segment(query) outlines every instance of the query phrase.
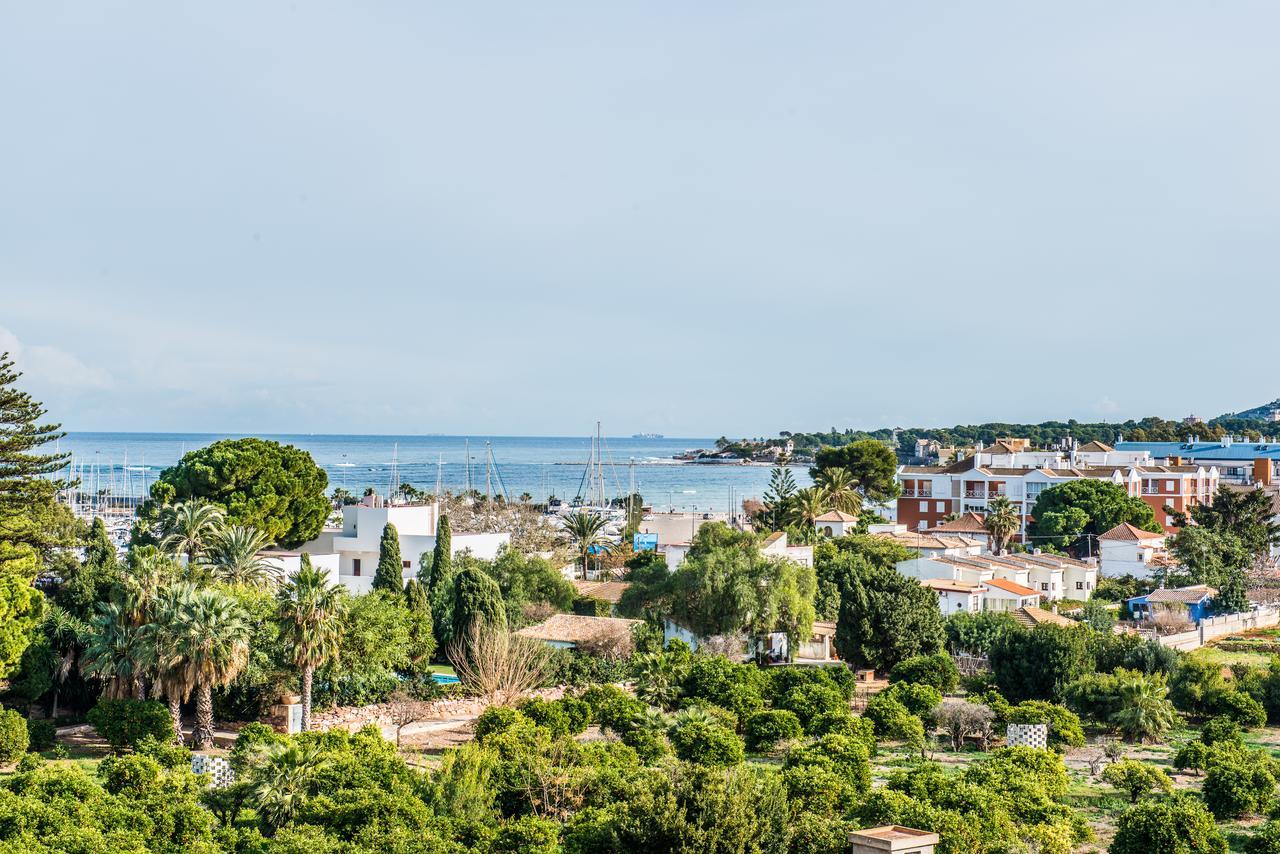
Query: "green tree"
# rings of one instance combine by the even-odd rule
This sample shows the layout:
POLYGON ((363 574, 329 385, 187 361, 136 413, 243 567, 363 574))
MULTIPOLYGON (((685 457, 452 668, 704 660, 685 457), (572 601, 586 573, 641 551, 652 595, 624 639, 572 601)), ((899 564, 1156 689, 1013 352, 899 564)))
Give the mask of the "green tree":
MULTIPOLYGON (((1273 546, 1280 543, 1280 524, 1275 521, 1271 495, 1262 489, 1238 490, 1223 484, 1215 494, 1211 503, 1197 504, 1191 508, 1189 518, 1196 528, 1232 536, 1254 559, 1266 557, 1273 546)), ((1178 519, 1177 523, 1181 524, 1186 520, 1178 519)))
POLYGON ((196 589, 190 583, 178 583, 165 588, 157 598, 152 613, 152 620, 145 627, 146 637, 153 652, 156 677, 155 687, 165 698, 173 726, 173 741, 178 744, 183 743, 181 704, 188 699, 195 686, 195 673, 188 660, 180 654, 185 648, 181 637, 186 627, 186 616, 196 589))
POLYGON ((225 510, 228 523, 249 526, 261 531, 269 540, 286 548, 294 548, 318 535, 332 508, 326 494, 327 476, 306 451, 273 441, 255 438, 218 441, 185 455, 178 464, 164 471, 152 488, 150 498, 139 510, 144 520, 154 520, 164 505, 200 499, 216 504, 225 510))
POLYGON ((422 579, 420 569, 420 579, 425 582, 428 593, 433 595, 443 586, 442 582, 447 583, 451 581, 453 573, 452 568, 451 524, 447 514, 442 514, 438 522, 436 536, 430 566, 430 574, 426 579, 422 579))
POLYGON ((1146 675, 1134 673, 1125 675, 1119 683, 1118 707, 1111 717, 1111 723, 1117 727, 1126 739, 1143 743, 1159 741, 1176 723, 1177 717, 1173 704, 1168 700, 1169 689, 1163 673, 1146 675))
POLYGON ((97 605, 96 612, 89 622, 89 630, 81 665, 82 671, 86 676, 105 680, 103 696, 108 699, 130 698, 145 699, 145 676, 150 651, 147 634, 130 616, 127 609, 117 602, 102 602, 97 605))
POLYGON ((1012 701, 1047 699, 1057 701, 1061 699, 1067 684, 1091 671, 1094 665, 1089 646, 1089 632, 1086 628, 1042 624, 1029 631, 1013 631, 1002 634, 992 647, 989 656, 993 676, 1001 693, 1012 701))
POLYGON ((1017 509, 1007 497, 1002 495, 989 502, 988 512, 984 520, 984 527, 991 536, 994 555, 999 555, 1004 552, 1013 536, 1017 533, 1021 526, 1021 520, 1017 509))
POLYGON ((871 501, 883 501, 896 497, 899 490, 896 482, 897 458, 893 451, 884 443, 873 439, 864 439, 838 447, 822 447, 815 455, 815 465, 809 471, 816 482, 823 470, 837 468, 847 470, 856 484, 857 491, 871 501))
POLYGON ((574 546, 579 558, 583 579, 587 577, 588 563, 593 550, 607 547, 611 544, 604 532, 608 521, 598 513, 581 510, 565 516, 563 530, 574 546))
POLYGON ((1246 594, 1245 578, 1243 569, 1236 567, 1226 570, 1217 594, 1213 599, 1214 608, 1218 613, 1233 614, 1249 611, 1250 604, 1246 594))
POLYGON ((1181 529, 1168 540, 1169 549, 1181 569, 1170 573, 1164 580, 1175 585, 1203 584, 1220 587, 1227 583, 1232 572, 1239 572, 1249 565, 1251 558, 1245 545, 1232 532, 1192 526, 1181 529))
POLYGON ((345 597, 341 587, 328 581, 327 574, 312 567, 309 556, 304 554, 300 568, 280 589, 277 596, 278 614, 282 634, 292 654, 294 664, 301 670, 303 731, 310 730, 313 681, 316 668, 332 659, 336 655, 340 639, 341 619, 346 607, 345 597))
POLYGON ((1141 797, 1154 791, 1167 792, 1172 791, 1172 782, 1164 770, 1152 765, 1132 759, 1125 759, 1105 767, 1101 778, 1128 795, 1131 803, 1137 803, 1141 797))
POLYGON ((0 679, 6 678, 18 664, 40 621, 43 598, 32 585, 52 550, 69 544, 57 520, 69 514, 55 503, 55 494, 67 484, 51 476, 63 469, 69 454, 41 453, 40 448, 64 436, 57 424, 41 423, 46 410, 27 393, 15 388, 20 375, 8 353, 0 353, 0 679))
POLYGON ((187 570, 189 575, 195 572, 208 546, 221 531, 225 520, 225 513, 221 507, 202 500, 195 499, 163 507, 160 517, 161 548, 174 555, 185 555, 187 559, 187 570))
POLYGON ((383 529, 379 546, 379 557, 372 585, 373 590, 384 590, 391 593, 400 594, 403 590, 403 564, 401 555, 398 531, 393 524, 387 523, 383 529))
POLYGON ((894 569, 895 562, 911 556, 897 544, 874 543, 879 538, 855 535, 822 542, 815 549, 815 568, 819 577, 832 580, 841 592, 835 645, 842 659, 854 666, 869 667, 882 672, 891 671, 900 661, 920 655, 930 655, 941 650, 944 642, 943 622, 934 593, 914 580, 903 576, 894 569))
POLYGON ((1144 800, 1127 809, 1118 819, 1116 835, 1108 850, 1112 854, 1224 854, 1228 851, 1227 842, 1215 825, 1213 817, 1193 795, 1181 794, 1166 800, 1144 800))
POLYGON ((207 560, 212 574, 217 581, 229 584, 241 584, 253 587, 266 587, 277 579, 278 572, 274 565, 261 554, 270 545, 265 535, 255 529, 238 525, 225 527, 215 534, 208 550, 207 560))
POLYGON ((484 627, 500 630, 507 629, 506 614, 500 588, 494 580, 479 568, 470 567, 459 571, 453 580, 452 634, 453 640, 465 643, 472 631, 480 631, 484 627))
POLYGON ((798 488, 788 465, 780 465, 771 470, 769 487, 763 495, 764 511, 761 516, 761 522, 771 531, 784 530, 791 522, 792 502, 798 488))
POLYGON ((820 470, 815 482, 820 489, 827 506, 834 510, 852 514, 860 512, 862 503, 859 483, 847 468, 827 468, 820 470))
POLYGON ((196 590, 180 606, 177 628, 171 640, 173 647, 170 654, 188 668, 196 696, 196 717, 193 733, 193 746, 199 750, 207 750, 213 745, 213 687, 224 687, 233 681, 244 667, 248 659, 250 628, 240 605, 234 598, 214 590, 196 590))
POLYGON ((1123 523, 1128 523, 1143 530, 1158 532, 1162 530, 1151 507, 1139 498, 1130 496, 1122 486, 1106 481, 1082 478, 1051 487, 1040 494, 1032 511, 1033 520, 1029 532, 1036 542, 1063 550, 1071 548, 1083 553, 1090 550, 1089 540, 1123 523))

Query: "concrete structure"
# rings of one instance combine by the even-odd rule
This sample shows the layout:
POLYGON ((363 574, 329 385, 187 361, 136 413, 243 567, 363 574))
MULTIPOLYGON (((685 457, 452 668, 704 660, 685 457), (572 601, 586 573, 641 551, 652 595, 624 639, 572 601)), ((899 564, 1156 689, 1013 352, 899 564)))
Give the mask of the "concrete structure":
POLYGON ((1015 612, 1023 608, 1038 607, 1041 596, 1033 589, 1004 579, 992 578, 980 584, 984 592, 983 599, 984 609, 989 611, 1006 612, 1015 612))
MULTIPOLYGON (((369 593, 377 567, 380 540, 385 526, 390 523, 396 527, 402 560, 402 581, 417 577, 421 555, 435 550, 437 521, 437 507, 431 504, 387 505, 376 495, 361 503, 343 507, 343 529, 325 531, 319 538, 301 547, 297 553, 309 552, 314 565, 321 557, 336 556, 336 571, 331 576, 355 594, 369 593)), ((478 558, 492 561, 510 540, 509 533, 471 533, 453 531, 451 535, 451 552, 456 555, 466 551, 478 558)))
POLYGON ((968 512, 959 517, 927 529, 923 533, 938 536, 961 536, 981 542, 985 549, 990 547, 991 535, 986 529, 984 517, 976 512, 968 512))
POLYGON ((1104 576, 1114 577, 1127 574, 1142 578, 1150 578, 1153 568, 1168 563, 1165 534, 1143 531, 1128 523, 1123 523, 1099 536, 1100 570, 1104 576))
POLYGON ((938 596, 939 609, 944 616, 962 612, 977 613, 984 609, 984 590, 980 584, 948 579, 923 579, 920 584, 933 590, 938 596))
POLYGON ((922 556, 931 556, 952 555, 957 556, 970 555, 974 556, 982 554, 986 549, 986 541, 959 534, 953 535, 933 534, 922 532, 912 532, 902 525, 896 525, 886 529, 882 526, 871 535, 890 540, 922 556))
MULTIPOLYGON (((292 551, 270 550, 258 554, 271 566, 282 579, 295 574, 301 568, 301 551, 292 551)), ((308 555, 314 569, 326 571, 330 581, 335 582, 339 580, 339 559, 337 553, 313 553, 308 555)))
POLYGON ((834 653, 834 638, 836 631, 836 626, 835 622, 815 621, 813 625, 811 636, 808 641, 797 645, 795 656, 797 660, 818 661, 832 661, 837 659, 834 653))
POLYGON ((935 848, 940 843, 940 836, 935 833, 894 825, 849 832, 849 838, 852 854, 934 854, 935 848))
POLYGON ((1006 747, 1016 747, 1020 746, 1043 750, 1048 748, 1048 724, 1020 724, 1012 723, 1007 725, 1006 736, 1006 747))
POLYGON ((1201 442, 1196 439, 1186 442, 1117 442, 1117 449, 1147 453, 1154 460, 1172 464, 1188 463, 1215 468, 1222 482, 1238 485, 1269 485, 1280 481, 1280 442, 1253 442, 1228 438, 1218 441, 1201 442))
POLYGON ((999 579, 1030 588, 1046 601, 1057 601, 1065 599, 1086 600, 1091 597, 1096 587, 1098 570, 1095 564, 1058 555, 1017 553, 1002 555, 943 555, 923 556, 896 564, 898 571, 905 576, 919 580, 941 579, 979 585, 990 579, 999 579))
POLYGON ((235 775, 231 767, 229 758, 201 753, 192 753, 191 769, 194 774, 209 774, 211 788, 222 788, 230 785, 235 782, 235 775))

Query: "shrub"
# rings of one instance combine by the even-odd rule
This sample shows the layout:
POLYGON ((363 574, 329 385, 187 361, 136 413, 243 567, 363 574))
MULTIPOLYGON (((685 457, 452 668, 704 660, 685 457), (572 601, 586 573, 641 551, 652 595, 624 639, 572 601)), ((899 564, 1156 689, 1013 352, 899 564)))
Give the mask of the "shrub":
POLYGON ((37 753, 29 753, 23 755, 16 764, 15 771, 20 774, 36 770, 42 767, 45 763, 44 757, 37 753))
POLYGON ((800 738, 804 731, 797 716, 789 710, 779 709, 758 712, 748 718, 744 727, 744 734, 748 749, 754 752, 761 752, 773 749, 781 742, 800 738))
POLYGON ((589 704, 583 700, 572 696, 566 696, 557 701, 569 719, 570 733, 579 734, 585 731, 592 722, 592 710, 589 704))
POLYGON ((1235 719, 1225 716, 1211 718, 1201 729, 1200 740, 1205 746, 1214 746, 1220 744, 1231 744, 1243 747, 1244 743, 1240 725, 1235 719))
POLYGON ((620 735, 622 743, 631 748, 642 762, 651 763, 670 753, 670 745, 664 732, 660 729, 645 727, 635 727, 620 735))
POLYGON ((0 764, 7 764, 15 762, 29 749, 29 737, 26 720, 17 712, 13 710, 0 710, 0 764))
POLYGON ((1218 748, 1210 755, 1202 791, 1205 803, 1217 819, 1235 818, 1248 814, 1263 812, 1269 804, 1275 789, 1275 780, 1268 769, 1233 750, 1218 748))
POLYGON ((686 712, 679 716, 668 732, 668 737, 678 757, 686 761, 709 766, 726 766, 741 763, 744 758, 743 742, 736 734, 705 714, 686 712))
POLYGON ((762 671, 753 665, 735 663, 720 655, 699 655, 692 658, 681 685, 683 696, 701 698, 733 712, 741 720, 763 707, 763 689, 765 677, 762 671))
POLYGON ((1217 714, 1231 719, 1238 723, 1240 727, 1247 730, 1265 726, 1267 722, 1266 710, 1259 701, 1242 691, 1228 690, 1220 693, 1213 700, 1211 705, 1217 714))
POLYGON ((614 685, 600 684, 589 687, 582 695, 581 699, 591 708, 593 718, 599 725, 622 735, 629 730, 633 719, 645 709, 644 704, 614 685))
POLYGON ((1272 820, 1262 826, 1247 842, 1245 848, 1246 854, 1280 854, 1280 821, 1272 820))
POLYGON ((1142 796, 1154 790, 1170 792, 1172 784, 1167 774, 1161 769, 1143 762, 1130 759, 1125 759, 1108 766, 1102 773, 1102 779, 1128 795, 1131 803, 1137 803, 1142 796))
POLYGON ((1110 854, 1154 854, 1158 852, 1196 852, 1200 854, 1225 854, 1228 850, 1226 841, 1215 825, 1213 818, 1199 801, 1188 795, 1179 795, 1164 801, 1147 800, 1130 807, 1118 818, 1116 835, 1109 849, 1110 854))
POLYGON ((29 741, 28 749, 32 751, 42 751, 52 748, 56 741, 56 727, 52 721, 44 719, 28 719, 26 722, 29 741))
POLYGON ((891 738, 902 731, 906 725, 904 719, 912 717, 905 705, 887 691, 882 691, 869 699, 863 713, 863 717, 872 722, 874 734, 878 738, 891 738))
POLYGON ((933 686, 920 684, 899 682, 891 685, 881 693, 896 699, 913 715, 923 718, 928 716, 940 703, 942 698, 939 690, 933 686))
POLYGON ((870 790, 871 774, 868 752, 862 743, 850 737, 832 734, 824 736, 816 742, 794 747, 788 752, 783 769, 812 766, 829 769, 840 779, 850 782, 858 794, 864 795, 870 790))
POLYGON ((508 821, 500 826, 488 850, 505 854, 556 854, 560 851, 559 842, 559 827, 555 822, 536 816, 525 816, 508 821))
POLYGON ((157 701, 146 701, 130 699, 101 700, 86 716, 99 734, 117 749, 134 748, 144 737, 151 736, 158 740, 167 740, 173 736, 173 723, 165 705, 157 701))
POLYGON ((140 755, 149 757, 157 762, 161 767, 171 770, 191 767, 192 751, 184 746, 165 741, 163 742, 149 736, 140 741, 135 751, 140 755))
POLYGON ((517 708, 519 713, 531 720, 538 726, 549 731, 553 737, 569 735, 571 729, 569 716, 562 705, 536 697, 531 697, 520 704, 517 708))
POLYGON ((904 682, 931 686, 945 694, 955 690, 959 681, 959 672, 951 657, 943 652, 930 655, 922 655, 904 660, 894 667, 888 678, 891 683, 904 682))
POLYGON ((160 765, 149 757, 138 755, 128 756, 109 756, 102 760, 97 770, 97 775, 103 782, 103 787, 112 794, 122 794, 132 798, 141 798, 149 794, 156 788, 162 772, 160 765))
MULTIPOLYGON (((231 750, 229 759, 233 770, 238 774, 242 772, 251 758, 260 748, 276 744, 283 744, 287 742, 286 737, 278 733, 269 725, 258 722, 251 722, 240 729, 231 750)), ((167 764, 158 757, 155 757, 162 764, 167 764)), ((140 740, 138 750, 143 748, 140 740)), ((154 741, 163 741, 157 737, 154 741)))
POLYGON ((1201 774, 1207 766, 1212 749, 1201 741, 1190 741, 1181 745, 1174 755, 1173 760, 1174 767, 1181 771, 1194 771, 1201 774))
POLYGON ((821 714, 848 710, 848 703, 837 687, 815 682, 810 684, 798 685, 790 689, 775 703, 775 707, 793 712, 803 727, 808 728, 814 718, 821 714))
POLYGON ((473 726, 475 736, 477 740, 482 741, 490 736, 503 733, 527 719, 520 711, 508 707, 498 706, 489 706, 475 720, 473 726))
POLYGON ((864 744, 870 756, 875 756, 876 750, 875 729, 871 720, 865 717, 856 717, 847 712, 833 712, 818 716, 811 723, 809 734, 816 737, 832 734, 848 736, 864 744))

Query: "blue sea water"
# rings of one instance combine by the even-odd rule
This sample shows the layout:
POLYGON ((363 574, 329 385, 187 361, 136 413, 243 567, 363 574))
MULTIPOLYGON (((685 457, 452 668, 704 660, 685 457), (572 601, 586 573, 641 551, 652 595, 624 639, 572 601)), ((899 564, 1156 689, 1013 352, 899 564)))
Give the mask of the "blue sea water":
MULTIPOLYGON (((426 492, 435 489, 438 474, 445 489, 458 492, 468 485, 468 442, 471 486, 483 493, 504 491, 513 500, 525 491, 540 501, 553 494, 569 500, 580 493, 591 449, 591 437, 319 435, 262 435, 308 451, 329 476, 330 491, 339 485, 358 495, 371 486, 386 495, 392 481, 392 460, 401 483, 410 483, 426 492), (485 466, 489 449, 495 465, 485 466)), ((635 487, 653 507, 687 510, 725 510, 747 498, 759 498, 766 490, 771 469, 763 466, 676 463, 671 457, 688 449, 712 447, 714 439, 605 437, 603 444, 607 494, 625 495, 634 476, 635 487)), ((183 433, 71 433, 60 442, 60 450, 71 452, 83 489, 127 496, 142 495, 163 469, 176 463, 184 453, 235 435, 183 433)), ((800 487, 808 484, 807 472, 798 468, 793 472, 800 487)))

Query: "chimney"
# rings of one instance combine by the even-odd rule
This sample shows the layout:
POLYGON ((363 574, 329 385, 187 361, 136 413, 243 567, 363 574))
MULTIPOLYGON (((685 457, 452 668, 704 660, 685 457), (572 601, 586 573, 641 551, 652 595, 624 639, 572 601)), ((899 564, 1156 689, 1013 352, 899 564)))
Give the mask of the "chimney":
POLYGON ((1255 482, 1264 486, 1270 486, 1273 480, 1272 473, 1272 465, 1270 460, 1265 458, 1259 458, 1254 460, 1253 465, 1253 477, 1255 482))

